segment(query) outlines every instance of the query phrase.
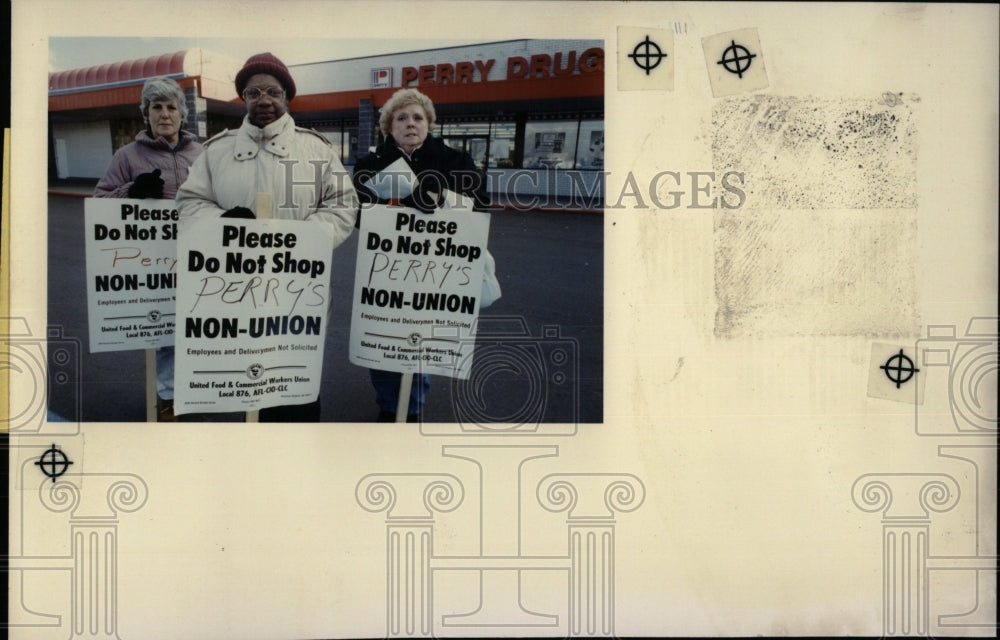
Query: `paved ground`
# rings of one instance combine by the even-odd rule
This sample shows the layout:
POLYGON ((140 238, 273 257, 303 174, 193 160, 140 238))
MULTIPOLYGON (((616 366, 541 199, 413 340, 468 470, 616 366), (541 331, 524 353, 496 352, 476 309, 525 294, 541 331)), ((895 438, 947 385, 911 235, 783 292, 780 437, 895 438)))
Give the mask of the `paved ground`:
MULTIPOLYGON (((603 216, 586 213, 497 210, 492 215, 489 247, 495 258, 504 296, 482 314, 481 325, 499 337, 479 337, 476 362, 485 367, 467 382, 434 377, 424 417, 429 422, 516 421, 540 419, 547 423, 603 421, 603 216), (533 366, 525 368, 523 354, 528 354, 533 366), (560 361, 557 352, 570 354, 569 361, 560 361)), ((79 415, 83 421, 144 421, 144 351, 88 353, 82 197, 72 187, 50 192, 48 218, 48 296, 50 329, 58 329, 71 346, 77 340, 80 356, 69 363, 52 361, 61 350, 50 348, 50 411, 69 418, 79 415)), ((377 410, 367 371, 348 362, 347 344, 357 238, 356 234, 336 251, 333 262, 333 306, 325 350, 321 397, 323 422, 361 422, 373 420, 377 410)), ((242 414, 215 414, 216 421, 243 420, 242 414)))

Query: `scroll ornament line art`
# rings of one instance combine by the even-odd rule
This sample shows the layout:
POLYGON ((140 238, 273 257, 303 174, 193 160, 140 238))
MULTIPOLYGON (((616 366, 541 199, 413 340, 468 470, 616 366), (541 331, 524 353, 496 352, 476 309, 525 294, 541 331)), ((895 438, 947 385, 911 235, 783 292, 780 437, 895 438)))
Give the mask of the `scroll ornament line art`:
POLYGON ((388 637, 429 637, 442 630, 460 634, 462 629, 493 628, 500 632, 564 627, 569 635, 613 635, 615 631, 615 539, 617 514, 637 510, 645 500, 645 486, 637 476, 621 473, 556 473, 543 477, 533 491, 539 507, 550 513, 566 512, 567 546, 565 553, 553 555, 530 555, 522 552, 521 525, 527 503, 522 504, 522 497, 531 491, 523 486, 521 472, 525 462, 534 458, 558 456, 557 446, 526 447, 444 446, 443 456, 469 460, 478 466, 479 504, 466 505, 480 512, 479 554, 459 556, 440 555, 434 545, 436 514, 459 509, 467 498, 463 482, 451 474, 375 473, 362 477, 356 487, 356 497, 363 510, 386 513, 386 632, 388 637), (479 607, 468 613, 435 616, 434 575, 450 571, 479 571, 479 607), (521 600, 522 578, 534 571, 562 572, 566 577, 566 622, 562 625, 559 613, 531 611, 521 600))
MULTIPOLYGON (((914 387, 914 422, 916 437, 943 439, 947 444, 937 445, 937 458, 962 462, 968 473, 964 487, 951 474, 915 472, 864 474, 852 486, 852 500, 861 511, 882 513, 882 632, 889 637, 947 633, 951 630, 996 631, 996 585, 998 556, 996 536, 997 456, 997 378, 1000 373, 1000 318, 974 315, 960 336, 957 325, 927 325, 927 336, 917 340, 912 361, 900 349, 895 363, 887 362, 884 371, 903 383, 903 374, 928 376, 922 399, 919 385, 914 387), (948 513, 965 498, 964 508, 974 515, 973 526, 961 532, 972 535, 973 554, 945 555, 931 553, 932 514, 948 513), (940 613, 932 620, 932 575, 936 572, 963 572, 971 575, 973 603, 968 611, 940 613)), ((939 529, 935 532, 940 539, 954 538, 956 532, 939 529)))
MULTIPOLYGON (((139 511, 147 503, 148 489, 142 478, 133 474, 64 473, 58 479, 45 477, 38 489, 19 492, 21 513, 25 514, 25 500, 37 498, 48 511, 56 514, 69 512, 70 555, 23 555, 25 523, 22 518, 21 536, 10 538, 19 545, 9 559, 9 605, 21 609, 14 623, 8 623, 9 627, 63 627, 62 615, 33 611, 25 602, 26 574, 42 571, 67 572, 70 607, 70 640, 89 638, 120 639, 118 624, 118 534, 119 514, 139 511)), ((34 470, 32 460, 26 460, 19 470, 23 477, 34 470)))

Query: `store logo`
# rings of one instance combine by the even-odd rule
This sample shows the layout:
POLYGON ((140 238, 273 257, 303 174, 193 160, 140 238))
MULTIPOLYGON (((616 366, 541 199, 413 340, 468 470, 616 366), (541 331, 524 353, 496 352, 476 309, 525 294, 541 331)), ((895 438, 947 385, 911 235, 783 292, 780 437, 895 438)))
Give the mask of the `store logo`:
POLYGON ((388 88, 392 86, 392 67, 386 67, 384 68, 380 68, 372 69, 371 74, 371 88, 375 89, 380 88, 388 88))

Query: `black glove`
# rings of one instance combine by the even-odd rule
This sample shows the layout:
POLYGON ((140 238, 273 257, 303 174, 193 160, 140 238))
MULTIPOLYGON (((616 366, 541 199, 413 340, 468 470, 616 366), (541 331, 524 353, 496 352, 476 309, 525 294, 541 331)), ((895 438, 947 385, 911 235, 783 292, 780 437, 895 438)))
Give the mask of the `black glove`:
POLYGON ((163 198, 163 193, 164 181, 160 177, 161 172, 158 168, 152 172, 138 175, 128 190, 127 195, 132 198, 163 198))
POLYGON ((221 217, 226 218, 251 219, 255 219, 255 214, 249 208, 238 206, 230 209, 223 213, 221 217))
POLYGON ((426 214, 433 213, 443 202, 443 194, 442 190, 432 183, 426 184, 431 181, 421 181, 411 195, 400 200, 400 204, 406 207, 414 208, 426 214))

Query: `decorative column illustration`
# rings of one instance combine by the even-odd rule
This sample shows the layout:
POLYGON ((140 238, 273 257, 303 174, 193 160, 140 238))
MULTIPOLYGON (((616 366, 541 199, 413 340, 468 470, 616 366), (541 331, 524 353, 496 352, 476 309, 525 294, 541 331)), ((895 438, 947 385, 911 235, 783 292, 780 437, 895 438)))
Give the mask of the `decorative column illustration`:
POLYGON ((566 511, 569 539, 570 572, 569 577, 569 619, 570 635, 577 636, 613 635, 614 629, 615 545, 615 512, 629 512, 638 508, 646 498, 644 486, 638 478, 629 474, 551 474, 542 479, 538 487, 538 499, 544 509, 554 512, 566 511))
POLYGON ((912 378, 924 383, 912 385, 907 398, 889 396, 885 399, 913 403, 915 436, 948 443, 937 446, 938 459, 947 463, 956 476, 923 472, 868 474, 857 478, 852 489, 854 503, 865 512, 883 511, 883 628, 885 635, 921 635, 946 633, 955 628, 968 632, 996 632, 997 524, 997 378, 1000 373, 1000 317, 972 316, 961 333, 959 324, 935 324, 926 326, 926 336, 918 339, 911 352, 915 358, 895 369, 888 361, 883 368, 898 388, 912 378), (968 537, 974 552, 961 555, 932 555, 930 548, 930 511, 945 512, 953 508, 960 498, 957 477, 962 479, 963 515, 975 517, 959 531, 936 531, 938 539, 968 537), (974 588, 968 596, 975 599, 966 611, 936 611, 936 618, 931 619, 931 577, 935 571, 965 574, 974 588), (955 459, 971 467, 972 474, 955 472, 955 459))
POLYGON ((542 509, 552 513, 567 512, 567 552, 560 555, 528 555, 523 551, 524 466, 529 460, 558 456, 557 446, 443 446, 443 456, 473 461, 478 469, 479 546, 477 555, 436 556, 433 546, 434 511, 451 511, 462 502, 462 484, 451 475, 374 474, 363 477, 356 486, 356 498, 361 506, 370 512, 387 511, 387 595, 386 628, 390 638, 404 635, 429 636, 434 633, 433 575, 441 571, 475 571, 479 574, 477 607, 467 613, 441 615, 440 626, 451 631, 476 630, 477 636, 493 628, 501 636, 515 629, 555 628, 561 625, 559 614, 533 612, 521 600, 523 576, 534 571, 563 572, 567 577, 567 634, 577 636, 614 635, 615 559, 615 513, 636 510, 645 499, 645 486, 631 474, 551 474, 542 479, 534 492, 542 509))
MULTIPOLYGON (((57 480, 44 479, 36 495, 47 509, 56 513, 70 512, 70 556, 16 556, 10 558, 10 568, 21 572, 37 570, 68 570, 70 575, 71 613, 70 639, 89 638, 120 638, 118 627, 118 514, 138 511, 147 501, 148 490, 142 478, 129 474, 64 474, 57 480)), ((22 500, 33 493, 25 490, 22 500)))
POLYGON ((928 635, 929 631, 929 601, 928 574, 932 557, 929 550, 930 511, 941 513, 951 510, 958 503, 960 495, 959 485, 951 476, 944 474, 867 474, 857 479, 852 489, 852 497, 857 507, 868 512, 882 511, 883 535, 883 633, 888 636, 928 635))
POLYGON ((446 474, 370 474, 361 479, 356 488, 356 500, 366 511, 374 512, 386 511, 387 596, 386 627, 388 637, 412 636, 431 637, 433 629, 432 619, 433 585, 430 564, 433 553, 433 538, 434 512, 450 512, 461 504, 464 494, 461 482, 453 476, 446 474))

